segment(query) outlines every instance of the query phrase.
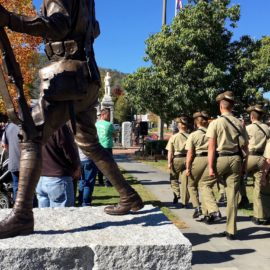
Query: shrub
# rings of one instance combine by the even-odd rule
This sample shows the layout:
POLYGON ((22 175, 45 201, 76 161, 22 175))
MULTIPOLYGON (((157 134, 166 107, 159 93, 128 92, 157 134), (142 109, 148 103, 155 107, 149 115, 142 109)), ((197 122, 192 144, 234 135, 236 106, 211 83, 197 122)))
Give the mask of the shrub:
POLYGON ((148 155, 165 155, 167 152, 167 150, 165 149, 168 142, 167 140, 153 140, 151 141, 146 141, 145 144, 145 154, 148 155))

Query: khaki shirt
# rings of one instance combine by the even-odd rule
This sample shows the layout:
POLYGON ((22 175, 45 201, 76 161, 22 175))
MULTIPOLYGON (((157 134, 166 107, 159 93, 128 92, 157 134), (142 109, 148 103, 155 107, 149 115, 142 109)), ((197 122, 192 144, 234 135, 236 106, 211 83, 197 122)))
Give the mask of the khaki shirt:
POLYGON ((197 154, 205 152, 209 151, 208 150, 208 139, 206 135, 207 129, 203 127, 200 127, 200 128, 190 134, 186 143, 185 149, 187 150, 191 150, 197 154))
POLYGON ((266 145, 268 138, 270 138, 270 132, 269 127, 265 124, 264 124, 259 121, 254 121, 254 122, 246 127, 247 132, 249 137, 249 151, 261 152, 262 154, 264 151, 264 149, 266 145), (263 131, 261 130, 260 129, 257 125, 259 125, 263 130, 263 131), (265 134, 263 133, 264 130, 265 134))
POLYGON ((270 159, 270 140, 268 140, 265 148, 263 156, 267 159, 270 159))
POLYGON ((166 149, 167 150, 173 153, 173 155, 181 154, 185 154, 186 152, 185 147, 187 139, 189 135, 188 133, 181 131, 177 132, 179 133, 173 135, 169 140, 167 144, 166 149))
POLYGON ((210 138, 216 139, 216 148, 217 152, 222 153, 234 153, 239 152, 238 141, 239 141, 241 147, 248 144, 248 135, 245 128, 243 127, 241 122, 235 117, 230 113, 224 113, 223 115, 227 117, 237 128, 241 133, 241 135, 238 140, 238 136, 239 134, 237 131, 225 118, 221 117, 211 122, 208 128, 206 136, 210 138))

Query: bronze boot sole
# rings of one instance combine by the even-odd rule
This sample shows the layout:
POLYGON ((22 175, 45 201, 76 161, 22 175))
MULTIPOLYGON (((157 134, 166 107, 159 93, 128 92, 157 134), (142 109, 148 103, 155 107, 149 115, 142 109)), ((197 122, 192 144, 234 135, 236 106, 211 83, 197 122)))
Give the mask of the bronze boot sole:
POLYGON ((112 205, 105 207, 104 212, 110 215, 124 215, 128 214, 132 212, 136 212, 143 208, 144 206, 144 205, 141 199, 137 193, 134 194, 130 196, 132 197, 121 199, 120 200, 119 204, 115 205, 112 205))

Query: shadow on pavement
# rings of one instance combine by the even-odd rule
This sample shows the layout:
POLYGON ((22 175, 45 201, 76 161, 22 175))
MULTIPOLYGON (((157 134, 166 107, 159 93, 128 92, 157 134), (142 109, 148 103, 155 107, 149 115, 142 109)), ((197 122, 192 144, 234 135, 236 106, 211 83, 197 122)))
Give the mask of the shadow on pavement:
POLYGON ((256 251, 253 249, 232 249, 224 252, 206 251, 193 251, 193 256, 192 263, 193 265, 198 264, 219 264, 230 261, 235 260, 234 255, 243 255, 251 253, 253 253, 256 251))
POLYGON ((258 226, 254 227, 251 227, 243 229, 240 229, 237 236, 240 241, 252 240, 265 239, 269 239, 270 237, 270 227, 258 226), (261 232, 265 232, 266 233, 261 233, 261 232), (255 234, 258 233, 260 234, 255 234))
POLYGON ((126 170, 126 173, 131 174, 144 174, 155 173, 155 171, 148 171, 134 170, 126 170))
POLYGON ((163 181, 158 181, 144 180, 139 181, 144 185, 162 185, 164 184, 169 185, 170 183, 170 182, 165 180, 163 181))
POLYGON ((200 234, 196 233, 183 233, 186 238, 188 238, 188 239, 192 244, 192 246, 194 246, 209 242, 210 240, 213 236, 213 235, 200 234))

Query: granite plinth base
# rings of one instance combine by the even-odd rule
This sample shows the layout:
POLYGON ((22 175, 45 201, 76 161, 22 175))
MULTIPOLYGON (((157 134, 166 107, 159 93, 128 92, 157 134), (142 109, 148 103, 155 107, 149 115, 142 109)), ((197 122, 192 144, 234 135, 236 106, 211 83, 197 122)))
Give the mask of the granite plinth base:
MULTIPOLYGON (((163 269, 191 269, 192 248, 190 243, 182 234, 158 209, 151 206, 147 206, 137 213, 123 216, 110 216, 105 214, 102 207, 96 207, 45 209, 35 209, 35 232, 31 235, 0 240, 0 270, 46 269, 50 270, 55 269, 59 270, 80 269, 86 270, 95 269, 113 270, 124 269, 163 269)), ((4 218, 11 210, 0 210, 0 219, 4 218)))

